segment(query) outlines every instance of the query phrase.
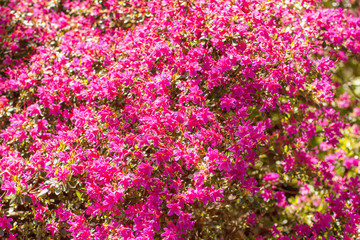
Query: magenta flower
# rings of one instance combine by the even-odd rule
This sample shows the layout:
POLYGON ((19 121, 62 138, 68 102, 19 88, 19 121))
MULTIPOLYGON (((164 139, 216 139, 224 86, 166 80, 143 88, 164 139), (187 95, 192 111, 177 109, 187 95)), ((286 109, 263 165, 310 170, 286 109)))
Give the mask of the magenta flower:
POLYGON ((147 164, 142 164, 138 166, 138 174, 144 177, 150 177, 153 169, 151 165, 147 164))
POLYGON ((261 197, 265 200, 263 201, 268 201, 272 198, 273 194, 272 191, 268 190, 269 189, 264 189, 264 191, 260 194, 260 198, 261 197))
POLYGON ((279 177, 279 174, 277 173, 268 173, 270 174, 266 174, 263 176, 263 180, 266 182, 274 182, 278 181, 279 177))
POLYGON ((15 182, 10 181, 6 180, 5 180, 3 185, 1 186, 1 190, 7 191, 7 194, 5 195, 15 194, 17 189, 17 183, 15 182))
POLYGON ((357 158, 345 158, 344 162, 344 166, 347 168, 351 168, 351 167, 355 166, 355 167, 359 165, 359 159, 357 158))
POLYGON ((167 240, 173 240, 177 239, 177 232, 175 228, 176 227, 170 227, 168 228, 164 228, 165 232, 161 234, 162 239, 167 240))
POLYGON ((41 112, 41 111, 38 104, 34 104, 30 106, 26 109, 29 111, 29 116, 34 116, 32 115, 39 114, 40 116, 41 112))
POLYGON ((55 232, 58 232, 58 223, 49 223, 45 226, 44 230, 49 231, 50 231, 52 236, 54 236, 55 232))
POLYGON ((230 111, 230 109, 232 109, 236 107, 236 100, 234 98, 226 97, 221 99, 221 104, 220 102, 221 109, 226 109, 226 111, 230 111))
POLYGON ((256 219, 256 215, 254 213, 250 214, 250 215, 247 219, 246 221, 247 223, 252 225, 255 226, 257 221, 256 219))
POLYGON ((12 227, 13 226, 9 223, 14 220, 11 218, 7 218, 4 214, 1 218, 0 216, 0 228, 3 229, 11 229, 12 227))
POLYGON ((1 96, 0 99, 0 109, 1 109, 8 106, 8 104, 9 100, 4 96, 1 96))
POLYGON ((348 108, 350 106, 351 102, 351 96, 349 94, 345 93, 341 95, 340 95, 339 99, 337 103, 338 103, 339 108, 348 108))
POLYGON ((166 205, 170 210, 169 209, 168 215, 171 216, 174 214, 178 215, 179 216, 181 212, 180 209, 180 205, 179 207, 178 203, 170 203, 166 205))

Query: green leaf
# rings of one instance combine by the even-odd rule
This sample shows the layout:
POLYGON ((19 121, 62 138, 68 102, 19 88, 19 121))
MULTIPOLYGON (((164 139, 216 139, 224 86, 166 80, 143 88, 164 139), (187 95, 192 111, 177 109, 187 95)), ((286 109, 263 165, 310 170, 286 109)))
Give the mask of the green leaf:
POLYGON ((81 200, 83 195, 83 193, 78 190, 76 190, 76 194, 79 200, 81 200))

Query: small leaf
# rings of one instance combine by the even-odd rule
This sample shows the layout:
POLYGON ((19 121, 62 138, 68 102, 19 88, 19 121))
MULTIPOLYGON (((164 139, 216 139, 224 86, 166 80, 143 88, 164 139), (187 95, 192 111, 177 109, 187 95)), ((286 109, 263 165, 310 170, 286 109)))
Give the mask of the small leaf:
POLYGON ((76 190, 76 194, 80 201, 82 198, 83 193, 78 190, 76 190))
POLYGON ((49 191, 47 187, 46 189, 42 190, 38 195, 38 197, 43 197, 41 196, 47 195, 45 194, 49 191))
POLYGON ((25 204, 25 196, 20 196, 20 204, 23 205, 25 204))

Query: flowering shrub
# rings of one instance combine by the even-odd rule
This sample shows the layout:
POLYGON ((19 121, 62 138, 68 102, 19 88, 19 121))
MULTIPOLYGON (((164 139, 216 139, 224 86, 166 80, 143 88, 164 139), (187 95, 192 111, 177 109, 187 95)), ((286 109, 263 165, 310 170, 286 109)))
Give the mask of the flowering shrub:
POLYGON ((357 57, 360 52, 360 19, 354 10, 356 3, 345 1, 328 2, 324 5, 316 0, 289 1, 237 0, 131 0, 127 1, 13 0, 0 0, 0 7, 0 95, 0 176, 0 236, 9 239, 298 239, 353 239, 359 237, 360 209, 359 150, 360 110, 357 106, 357 90, 348 79, 349 73, 358 67, 357 57), (354 4, 353 10, 342 8, 354 4))

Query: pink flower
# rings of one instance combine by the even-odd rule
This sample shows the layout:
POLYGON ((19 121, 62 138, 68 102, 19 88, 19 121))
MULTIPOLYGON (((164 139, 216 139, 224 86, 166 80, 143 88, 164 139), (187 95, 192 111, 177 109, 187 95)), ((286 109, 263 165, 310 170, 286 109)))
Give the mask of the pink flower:
POLYGON ((190 220, 193 218, 194 218, 191 214, 186 212, 182 212, 177 223, 177 228, 182 230, 182 231, 186 232, 186 230, 191 230, 193 225, 194 225, 194 221, 190 220))
POLYGON ((9 223, 14 220, 11 218, 6 218, 6 217, 4 214, 1 218, 0 216, 0 228, 3 229, 11 229, 12 227, 13 226, 9 223))
POLYGON ((236 107, 236 100, 233 98, 227 97, 225 97, 221 99, 221 104, 220 102, 221 109, 226 109, 226 111, 231 111, 229 110, 236 107))
POLYGON ((334 61, 331 61, 329 57, 325 57, 316 61, 317 69, 321 72, 326 72, 332 68, 336 67, 335 66, 333 62, 334 61))
POLYGON ((16 236, 19 234, 16 234, 10 233, 8 239, 6 240, 16 240, 16 236))
POLYGON ((268 173, 270 174, 266 174, 263 176, 263 180, 266 182, 274 182, 278 181, 279 177, 279 174, 277 173, 268 173))
POLYGON ((17 189, 17 183, 15 182, 10 181, 6 180, 5 179, 3 186, 1 186, 1 190, 7 191, 7 194, 5 195, 15 194, 17 189))
POLYGON ((277 206, 282 207, 286 207, 288 205, 286 199, 284 192, 276 192, 274 196, 274 197, 277 201, 277 206))
POLYGON ((255 226, 257 221, 256 218, 256 216, 253 212, 247 219, 246 221, 247 223, 252 225, 255 226))
POLYGON ((350 168, 354 166, 358 166, 359 164, 359 159, 357 158, 345 158, 344 162, 344 166, 349 169, 350 168))
POLYGON ((339 108, 348 108, 350 106, 351 102, 351 96, 345 92, 345 93, 340 96, 338 102, 337 101, 339 108))
POLYGON ((351 128, 353 132, 355 135, 359 135, 360 131, 360 129, 359 125, 355 124, 353 124, 351 128))
POLYGON ((309 189, 308 185, 303 185, 305 186, 300 187, 300 194, 302 195, 306 195, 310 193, 310 189, 309 189))
POLYGON ((55 232, 58 232, 58 223, 49 223, 45 226, 44 230, 49 231, 50 231, 52 236, 54 236, 55 232))
POLYGON ((353 110, 353 114, 357 117, 359 117, 360 115, 360 108, 359 107, 355 107, 353 110))
POLYGON ((41 111, 38 104, 36 104, 38 103, 34 104, 28 107, 27 109, 29 113, 29 116, 32 116, 36 114, 40 115, 41 113, 41 111))
POLYGON ((177 239, 177 231, 175 227, 174 226, 170 226, 170 227, 167 228, 167 227, 163 229, 165 230, 164 233, 161 234, 162 239, 167 240, 173 240, 177 239))
POLYGON ((139 175, 147 178, 150 177, 153 169, 152 166, 151 166, 148 164, 142 163, 144 164, 140 164, 138 167, 138 173, 139 175))
POLYGON ((1 109, 8 106, 8 102, 9 102, 7 98, 5 96, 1 96, 0 99, 0 109, 1 109))
POLYGON ((272 191, 268 190, 269 189, 264 189, 263 193, 260 194, 260 198, 261 197, 265 200, 263 201, 268 201, 272 198, 273 194, 272 191))
POLYGON ((176 203, 170 203, 166 205, 170 210, 169 209, 168 215, 171 216, 174 214, 178 215, 179 216, 181 212, 180 210, 180 206, 176 203))

